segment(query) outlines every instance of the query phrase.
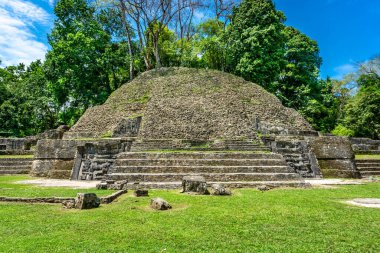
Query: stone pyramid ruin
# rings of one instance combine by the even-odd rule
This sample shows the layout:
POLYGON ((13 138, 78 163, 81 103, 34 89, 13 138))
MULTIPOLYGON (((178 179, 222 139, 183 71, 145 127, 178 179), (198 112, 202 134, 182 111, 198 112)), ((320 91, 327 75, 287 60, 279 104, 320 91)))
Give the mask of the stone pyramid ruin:
POLYGON ((68 132, 66 128, 60 128, 59 133, 38 139, 31 171, 31 175, 78 180, 103 180, 109 182, 121 181, 147 188, 181 188, 181 180, 187 176, 201 176, 210 184, 219 182, 231 187, 250 187, 265 184, 275 186, 296 186, 303 185, 303 178, 330 176, 335 177, 360 177, 354 161, 354 154, 349 138, 324 136, 313 130, 309 123, 295 110, 284 107, 276 97, 257 85, 236 76, 218 71, 183 68, 165 68, 146 72, 135 79, 116 90, 103 105, 89 108, 79 120, 68 132))

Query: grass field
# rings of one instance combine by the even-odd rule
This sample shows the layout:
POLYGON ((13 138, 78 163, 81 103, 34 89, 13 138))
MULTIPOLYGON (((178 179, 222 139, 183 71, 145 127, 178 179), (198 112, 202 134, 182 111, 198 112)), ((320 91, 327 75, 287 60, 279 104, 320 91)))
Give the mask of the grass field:
MULTIPOLYGON (((150 191, 150 197, 141 198, 134 198, 131 192, 121 197, 114 203, 90 210, 66 210, 56 204, 40 204, 0 203, 0 252, 314 252, 380 252, 380 210, 346 205, 341 201, 362 197, 380 197, 380 183, 372 183, 367 185, 345 186, 335 189, 277 189, 262 193, 254 189, 246 189, 234 190, 232 197, 202 196, 194 196, 182 194, 175 190, 168 191, 160 190, 150 191), (154 211, 149 208, 150 198, 158 196, 163 197, 173 205, 172 211, 154 211)), ((27 186, 23 187, 16 185, 16 192, 21 196, 60 194, 65 197, 73 194, 79 190, 41 188, 27 186)), ((7 194, 6 188, 13 187, 12 181, 21 177, 0 177, 0 195, 7 194)))

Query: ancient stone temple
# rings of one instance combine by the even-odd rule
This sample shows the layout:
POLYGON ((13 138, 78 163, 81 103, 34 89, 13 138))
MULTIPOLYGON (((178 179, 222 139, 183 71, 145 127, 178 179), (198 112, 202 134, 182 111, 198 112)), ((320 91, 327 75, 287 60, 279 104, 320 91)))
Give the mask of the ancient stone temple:
POLYGON ((302 179, 308 177, 360 177, 354 161, 354 154, 349 138, 320 136, 297 111, 284 107, 276 97, 257 85, 230 74, 212 70, 202 70, 183 68, 164 68, 144 73, 131 82, 124 85, 114 92, 103 105, 89 108, 76 124, 60 138, 46 138, 38 140, 31 172, 32 175, 56 178, 70 178, 74 180, 96 180, 105 179, 138 182, 148 188, 179 188, 183 177, 189 175, 201 175, 210 183, 221 182, 234 187, 253 186, 264 183, 278 185, 302 185, 302 179))

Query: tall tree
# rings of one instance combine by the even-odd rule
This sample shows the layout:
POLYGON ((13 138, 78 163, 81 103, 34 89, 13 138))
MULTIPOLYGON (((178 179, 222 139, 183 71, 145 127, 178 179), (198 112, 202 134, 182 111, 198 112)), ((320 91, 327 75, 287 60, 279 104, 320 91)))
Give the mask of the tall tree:
POLYGON ((322 60, 319 54, 319 48, 317 42, 311 39, 307 36, 291 26, 284 28, 284 34, 286 35, 285 52, 285 58, 286 64, 283 69, 280 76, 278 89, 276 92, 277 96, 281 99, 286 106, 299 110, 305 107, 310 99, 316 99, 321 93, 320 88, 321 90, 319 79, 319 70, 322 60))
POLYGON ((340 125, 336 129, 335 133, 339 134, 340 129, 344 134, 349 133, 354 136, 363 137, 367 137, 375 139, 380 139, 380 64, 380 57, 377 57, 361 65, 357 75, 359 76, 356 82, 358 89, 357 93, 350 99, 344 109, 344 115, 340 121, 340 125))
POLYGON ((0 92, 0 132, 6 132, 14 136, 20 136, 31 135, 53 128, 57 125, 57 116, 58 108, 55 106, 44 75, 41 61, 32 62, 27 68, 22 64, 15 66, 10 66, 0 70, 0 88, 2 92, 0 92))
POLYGON ((285 37, 283 32, 285 16, 282 12, 276 10, 272 0, 243 0, 241 4, 233 10, 231 21, 226 34, 226 42, 230 50, 229 55, 229 67, 231 71, 249 80, 257 83, 264 87, 268 90, 274 92, 278 86, 275 83, 279 76, 284 64, 283 60, 285 37))
POLYGON ((113 70, 104 58, 107 50, 111 47, 111 36, 102 26, 97 19, 94 7, 88 5, 85 0, 62 0, 57 3, 54 10, 57 18, 49 38, 49 42, 52 49, 47 53, 45 67, 47 77, 57 103, 62 108, 61 117, 62 121, 68 124, 73 124, 79 118, 86 108, 98 104, 103 103, 114 88, 110 83, 110 74, 113 70))

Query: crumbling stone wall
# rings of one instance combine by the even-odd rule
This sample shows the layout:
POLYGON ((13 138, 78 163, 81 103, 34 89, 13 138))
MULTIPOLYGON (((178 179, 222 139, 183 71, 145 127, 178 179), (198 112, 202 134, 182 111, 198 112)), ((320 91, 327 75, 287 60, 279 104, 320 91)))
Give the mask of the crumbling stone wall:
POLYGON ((27 138, 0 138, 0 154, 19 155, 26 154, 30 154, 34 153, 30 150, 32 144, 32 140, 27 138))
POLYGON ((380 154, 380 140, 374 140, 367 138, 350 138, 351 144, 352 142, 352 147, 355 153, 359 154, 363 153, 376 154, 380 154))
POLYGON ((86 143, 77 147, 77 151, 75 157, 75 161, 72 174, 70 179, 81 180, 101 180, 110 172, 117 155, 121 152, 128 151, 130 148, 131 142, 127 140, 122 140, 103 140, 96 142, 90 143, 86 143))
POLYGON ((318 178, 322 176, 318 162, 315 155, 311 150, 310 144, 308 138, 303 136, 269 136, 262 138, 264 143, 271 148, 272 152, 279 153, 283 155, 288 165, 296 172, 305 178, 318 178))

